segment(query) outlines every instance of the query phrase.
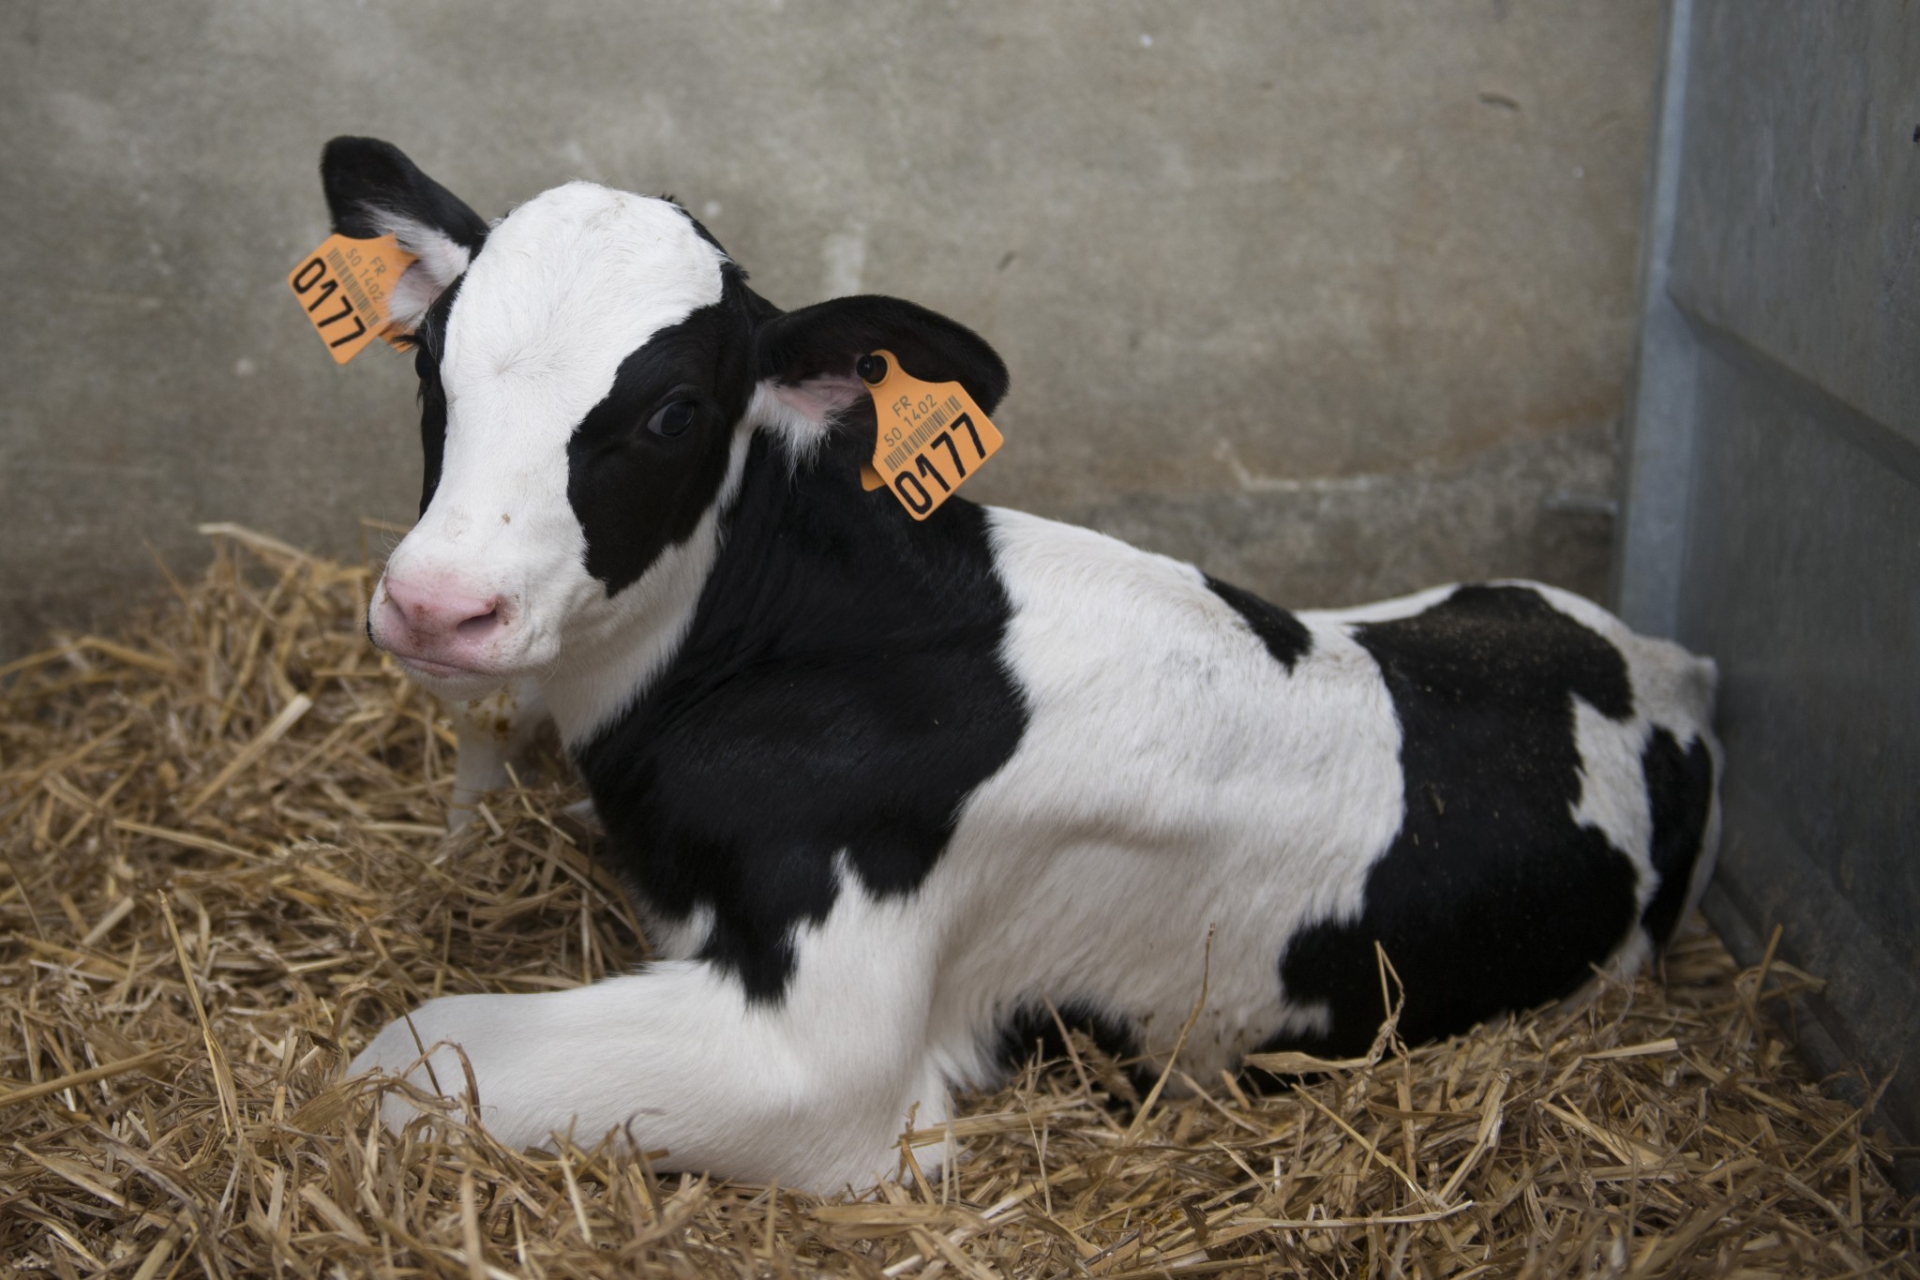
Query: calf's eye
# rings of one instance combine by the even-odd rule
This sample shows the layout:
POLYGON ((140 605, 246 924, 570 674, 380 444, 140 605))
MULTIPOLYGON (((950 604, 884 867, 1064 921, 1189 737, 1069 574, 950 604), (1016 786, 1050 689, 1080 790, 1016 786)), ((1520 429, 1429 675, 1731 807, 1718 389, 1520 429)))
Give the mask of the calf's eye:
POLYGON ((691 400, 675 400, 665 405, 655 412, 647 424, 648 430, 654 434, 666 437, 679 436, 692 426, 696 417, 696 406, 691 400))

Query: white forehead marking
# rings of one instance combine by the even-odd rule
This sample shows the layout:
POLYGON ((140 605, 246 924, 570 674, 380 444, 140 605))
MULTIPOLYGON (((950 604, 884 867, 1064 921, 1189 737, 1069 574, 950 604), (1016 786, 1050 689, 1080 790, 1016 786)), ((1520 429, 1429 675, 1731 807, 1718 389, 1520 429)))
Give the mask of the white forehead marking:
POLYGON ((721 299, 723 254, 696 231, 688 215, 670 203, 578 181, 549 191, 520 206, 494 227, 466 275, 454 304, 442 360, 443 378, 450 400, 469 399, 463 410, 533 413, 551 424, 564 417, 568 428, 608 392, 620 362, 658 331, 721 299))

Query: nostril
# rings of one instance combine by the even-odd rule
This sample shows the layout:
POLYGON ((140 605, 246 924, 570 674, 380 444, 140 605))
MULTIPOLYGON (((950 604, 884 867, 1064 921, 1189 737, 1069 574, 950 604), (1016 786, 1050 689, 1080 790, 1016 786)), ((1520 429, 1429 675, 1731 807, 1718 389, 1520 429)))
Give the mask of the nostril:
POLYGON ((455 629, 456 634, 464 639, 475 639, 487 633, 500 624, 500 613, 497 606, 481 615, 470 617, 458 623, 455 629))
MULTIPOLYGON (((383 616, 383 625, 390 632, 397 628, 403 630, 411 626, 410 612, 402 601, 390 592, 385 595, 379 610, 383 616)), ((369 624, 369 633, 372 634, 372 611, 370 611, 369 624)))
POLYGON ((501 596, 462 592, 436 583, 428 586, 389 578, 385 584, 385 601, 381 611, 380 627, 384 632, 415 652, 430 652, 448 644, 465 648, 486 643, 493 632, 507 625, 506 600, 501 596))

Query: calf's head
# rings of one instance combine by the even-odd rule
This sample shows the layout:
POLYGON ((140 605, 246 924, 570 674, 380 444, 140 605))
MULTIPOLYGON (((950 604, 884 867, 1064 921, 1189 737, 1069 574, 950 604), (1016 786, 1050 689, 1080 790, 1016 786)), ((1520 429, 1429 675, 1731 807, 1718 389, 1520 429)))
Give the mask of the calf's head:
POLYGON ((438 693, 466 699, 523 676, 550 677, 581 663, 626 663, 639 681, 672 640, 653 634, 689 613, 711 559, 755 429, 777 433, 797 467, 842 423, 872 425, 854 363, 865 351, 888 347, 917 378, 959 381, 989 411, 1006 389, 1006 370, 988 345, 962 326, 908 302, 878 297, 844 298, 785 314, 758 297, 716 241, 678 205, 577 181, 539 195, 491 226, 387 142, 339 137, 323 152, 322 175, 335 229, 352 237, 392 234, 416 259, 393 291, 393 322, 411 336, 420 386, 424 474, 420 521, 393 552, 369 610, 368 635, 438 693))

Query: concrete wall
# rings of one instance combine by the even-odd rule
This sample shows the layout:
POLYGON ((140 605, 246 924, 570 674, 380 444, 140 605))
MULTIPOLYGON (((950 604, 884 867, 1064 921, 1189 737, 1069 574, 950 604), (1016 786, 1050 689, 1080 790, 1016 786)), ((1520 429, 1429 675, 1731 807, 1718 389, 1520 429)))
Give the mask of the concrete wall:
POLYGON ((284 292, 282 276, 327 229, 314 164, 323 139, 343 131, 387 136, 486 215, 571 176, 681 196, 782 306, 858 290, 906 295, 978 327, 1008 358, 1015 390, 1000 419, 1011 443, 970 493, 1107 528, 1298 605, 1353 601, 1458 576, 1526 573, 1598 594, 1605 589, 1617 432, 1630 356, 1636 241, 1661 14, 1659 0, 1251 0, 1238 3, 808 0, 288 3, 283 0, 12 0, 0 9, 0 290, 0 498, 0 651, 28 648, 45 627, 108 616, 158 581, 143 541, 186 570, 200 555, 195 521, 237 519, 301 544, 355 554, 361 517, 410 520, 419 470, 408 363, 379 350, 336 370, 284 292))

